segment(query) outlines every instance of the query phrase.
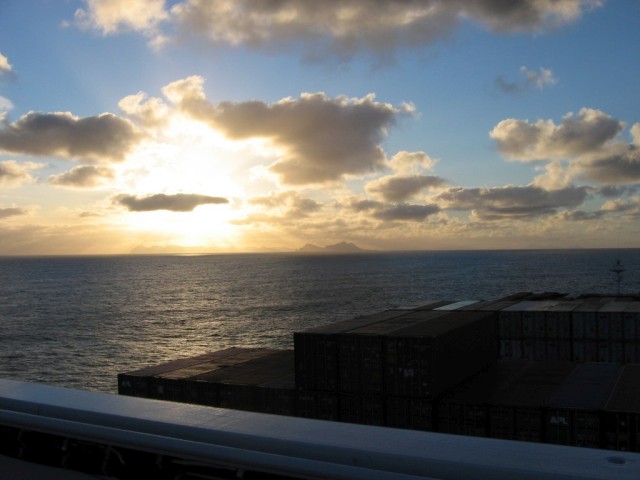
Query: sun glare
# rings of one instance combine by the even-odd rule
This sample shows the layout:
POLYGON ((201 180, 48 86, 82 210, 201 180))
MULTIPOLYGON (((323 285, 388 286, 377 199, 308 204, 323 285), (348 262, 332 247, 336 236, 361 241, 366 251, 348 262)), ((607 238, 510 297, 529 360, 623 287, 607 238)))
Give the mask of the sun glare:
POLYGON ((180 246, 203 246, 227 243, 236 236, 235 227, 230 221, 242 214, 238 204, 245 197, 244 186, 232 178, 241 148, 234 142, 228 140, 205 125, 182 117, 175 117, 163 131, 161 137, 148 141, 132 154, 126 164, 122 165, 118 173, 120 191, 129 195, 143 196, 161 194, 193 194, 227 198, 229 204, 201 205, 188 212, 158 211, 144 212, 126 212, 122 219, 132 230, 154 233, 180 246))

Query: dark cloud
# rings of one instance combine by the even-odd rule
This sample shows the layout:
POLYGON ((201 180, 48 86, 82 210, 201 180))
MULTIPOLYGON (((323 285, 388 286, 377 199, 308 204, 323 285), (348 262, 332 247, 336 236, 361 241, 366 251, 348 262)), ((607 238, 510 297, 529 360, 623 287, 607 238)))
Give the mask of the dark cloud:
POLYGON ((250 199, 249 203, 253 205, 264 207, 269 210, 279 210, 283 218, 291 219, 296 218, 303 218, 322 209, 323 205, 310 198, 303 198, 296 192, 289 192, 275 193, 268 196, 256 197, 250 199))
POLYGON ((638 190, 638 186, 623 186, 611 185, 601 186, 598 190, 597 188, 597 193, 602 196, 608 198, 613 198, 622 196, 628 194, 635 194, 638 190))
POLYGON ((389 204, 373 200, 361 199, 357 197, 352 197, 341 205, 348 210, 359 213, 364 213, 375 219, 387 222, 400 221, 422 221, 429 216, 437 213, 441 210, 437 205, 433 204, 426 205, 401 203, 399 204, 389 204))
POLYGON ((283 183, 294 185, 316 184, 340 180, 345 176, 366 174, 383 168, 386 157, 380 144, 386 136, 388 128, 395 123, 397 116, 413 113, 413 108, 407 105, 397 107, 375 101, 373 94, 356 100, 344 97, 331 98, 322 93, 302 94, 299 99, 287 98, 272 104, 256 101, 236 103, 226 102, 214 105, 206 100, 203 89, 203 78, 191 77, 171 84, 163 90, 168 98, 193 117, 208 123, 231 139, 240 140, 255 138, 268 139, 283 151, 282 155, 269 169, 278 175, 283 183))
POLYGON ((585 10, 600 4, 598 0, 521 0, 512 2, 501 0, 327 0, 320 2, 303 2, 296 0, 261 1, 249 0, 235 0, 231 9, 228 0, 185 0, 175 5, 171 11, 173 22, 186 34, 218 44, 241 45, 256 49, 270 49, 303 46, 310 57, 333 54, 346 59, 360 50, 386 56, 403 47, 421 47, 431 45, 448 37, 466 18, 497 32, 532 32, 558 26, 579 18, 585 10))
POLYGON ((97 187, 114 178, 114 173, 112 169, 104 166, 83 165, 75 167, 68 171, 58 175, 52 175, 49 179, 49 184, 56 186, 79 188, 92 188, 97 187))
POLYGON ((436 205, 397 204, 399 205, 390 206, 379 209, 374 212, 372 216, 377 219, 385 221, 410 221, 419 222, 424 220, 429 216, 438 213, 441 209, 436 205))
POLYGON ((624 129, 624 123, 598 110, 583 108, 577 115, 571 114, 566 115, 560 125, 556 125, 552 120, 539 120, 534 123, 524 120, 509 119, 501 121, 491 132, 491 137, 496 140, 499 151, 506 157, 512 160, 527 161, 565 159, 600 151, 624 129))
POLYGON ((582 159, 578 160, 575 165, 578 172, 588 179, 601 183, 616 184, 631 184, 640 183, 640 149, 632 144, 627 147, 612 148, 610 153, 598 157, 582 159))
POLYGON ((71 159, 77 158, 112 161, 122 161, 125 156, 140 139, 140 134, 129 121, 107 113, 90 117, 78 118, 69 113, 42 113, 30 112, 14 122, 0 124, 0 151, 39 156, 52 156, 71 159))
POLYGON ((164 194, 156 194, 146 196, 120 195, 114 198, 115 202, 125 207, 130 211, 135 212, 143 212, 161 210, 167 210, 177 212, 186 212, 191 211, 200 205, 213 204, 225 204, 229 201, 225 198, 194 194, 174 194, 170 195, 164 194))
POLYGON ((369 211, 374 210, 380 210, 384 208, 385 204, 381 202, 372 200, 367 200, 351 199, 348 204, 348 208, 357 212, 369 211))
POLYGON ((11 207, 9 208, 0 208, 0 219, 2 219, 14 216, 22 216, 28 214, 28 209, 15 207, 11 207))
POLYGON ((413 175, 407 176, 397 175, 384 177, 370 183, 365 187, 369 193, 379 196, 386 201, 391 202, 403 202, 410 199, 425 189, 430 188, 435 188, 443 186, 447 182, 440 177, 429 175, 413 175))
POLYGON ((588 195, 589 189, 585 187, 570 187, 554 190, 547 190, 531 185, 526 186, 510 186, 490 188, 464 188, 460 187, 452 188, 436 196, 436 200, 442 208, 454 210, 471 210, 478 217, 485 220, 526 218, 556 213, 559 208, 575 208, 584 202, 588 195))
POLYGON ((587 211, 575 210, 577 211, 566 211, 560 213, 560 219, 567 221, 574 221, 578 222, 583 221, 589 221, 598 220, 606 216, 607 212, 601 210, 589 212, 587 211))

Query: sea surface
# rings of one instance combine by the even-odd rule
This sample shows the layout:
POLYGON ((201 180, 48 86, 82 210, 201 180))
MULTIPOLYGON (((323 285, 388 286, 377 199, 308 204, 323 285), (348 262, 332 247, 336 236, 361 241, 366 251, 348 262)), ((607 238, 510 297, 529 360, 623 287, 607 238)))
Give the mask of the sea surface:
POLYGON ((178 256, 0 257, 0 377, 113 393, 117 391, 117 374, 150 365, 233 346, 248 347, 293 348, 293 332, 366 313, 432 300, 493 300, 519 291, 554 291, 576 295, 584 293, 616 293, 617 284, 610 270, 618 258, 626 269, 620 286, 622 293, 640 293, 640 249, 601 250, 474 251, 322 255, 304 254, 247 254, 178 256))

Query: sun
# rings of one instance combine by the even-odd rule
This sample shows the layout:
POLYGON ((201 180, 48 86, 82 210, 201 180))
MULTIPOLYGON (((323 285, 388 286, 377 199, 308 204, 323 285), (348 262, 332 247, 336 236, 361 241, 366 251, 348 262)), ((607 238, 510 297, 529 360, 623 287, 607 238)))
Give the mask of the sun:
POLYGON ((117 167, 118 190, 129 195, 143 196, 159 194, 194 194, 227 198, 228 204, 201 205, 188 212, 159 211, 143 212, 123 212, 121 219, 131 230, 157 236, 159 241, 185 247, 234 244, 239 236, 238 227, 231 222, 247 213, 243 210, 245 193, 243 184, 234 176, 238 162, 242 160, 242 147, 202 123, 176 115, 159 135, 145 142, 132 154, 124 165, 117 167))

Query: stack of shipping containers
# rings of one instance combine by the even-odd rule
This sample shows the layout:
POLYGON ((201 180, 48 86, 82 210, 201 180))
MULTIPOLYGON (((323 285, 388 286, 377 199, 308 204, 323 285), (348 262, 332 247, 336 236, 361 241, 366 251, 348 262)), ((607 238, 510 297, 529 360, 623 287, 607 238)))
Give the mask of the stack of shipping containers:
POLYGON ((550 443, 597 448, 602 444, 601 438, 605 434, 601 424, 601 412, 617 381, 621 368, 619 364, 599 363, 587 363, 578 365, 566 381, 553 395, 550 399, 545 421, 546 433, 546 442, 550 443))
POLYGON ((604 430, 605 430, 602 447, 605 448, 618 450, 640 452, 640 364, 629 364, 624 366, 617 383, 604 408, 603 416, 604 430))
POLYGON ((640 451, 640 364, 640 328, 640 302, 637 298, 593 296, 571 299, 556 295, 523 293, 492 301, 434 301, 362 316, 294 333, 294 351, 232 348, 118 375, 118 389, 121 394, 310 418, 502 438, 624 450, 640 451))

